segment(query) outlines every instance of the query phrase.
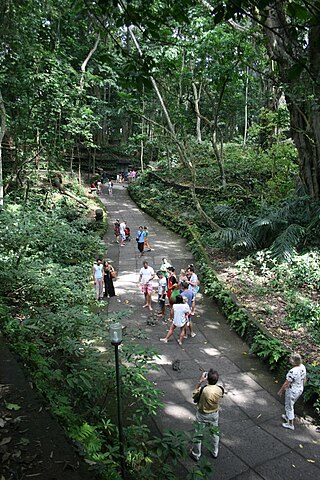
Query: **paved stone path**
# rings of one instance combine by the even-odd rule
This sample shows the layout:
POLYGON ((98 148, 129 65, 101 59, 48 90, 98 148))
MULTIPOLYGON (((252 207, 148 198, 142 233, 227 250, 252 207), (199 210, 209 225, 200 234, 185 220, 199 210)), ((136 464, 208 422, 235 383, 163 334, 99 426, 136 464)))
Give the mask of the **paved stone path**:
MULTIPOLYGON (((153 372, 153 379, 160 390, 164 392, 164 410, 155 420, 160 431, 168 428, 176 430, 192 431, 195 409, 191 399, 192 391, 200 376, 202 369, 207 370, 212 367, 218 371, 226 390, 220 414, 221 439, 219 457, 215 460, 206 455, 214 464, 212 478, 223 480, 247 480, 320 479, 320 434, 315 431, 315 427, 301 420, 297 421, 295 431, 287 430, 281 427, 283 407, 276 394, 280 386, 261 361, 248 355, 248 347, 231 329, 212 300, 203 295, 197 305, 194 327, 197 336, 192 339, 188 338, 181 347, 176 343, 177 335, 165 345, 158 340, 166 334, 166 325, 158 320, 154 326, 147 324, 154 321, 151 313, 142 308, 144 298, 137 286, 138 273, 145 258, 156 271, 160 266, 162 257, 167 257, 178 272, 194 260, 184 240, 164 227, 140 210, 129 197, 125 185, 115 185, 113 196, 100 196, 108 210, 110 223, 116 218, 127 221, 132 233, 132 241, 122 248, 114 242, 112 225, 105 239, 107 244, 107 256, 112 260, 119 273, 115 285, 117 296, 110 301, 110 311, 117 311, 125 306, 130 310, 124 323, 130 328, 140 329, 148 337, 142 341, 157 348, 160 355, 158 372, 153 372), (139 225, 148 225, 152 251, 140 258, 135 239, 136 230, 139 225), (180 373, 172 370, 171 362, 180 358, 182 369, 180 373)), ((186 478, 187 472, 195 463, 189 458, 180 468, 178 478, 186 478)))

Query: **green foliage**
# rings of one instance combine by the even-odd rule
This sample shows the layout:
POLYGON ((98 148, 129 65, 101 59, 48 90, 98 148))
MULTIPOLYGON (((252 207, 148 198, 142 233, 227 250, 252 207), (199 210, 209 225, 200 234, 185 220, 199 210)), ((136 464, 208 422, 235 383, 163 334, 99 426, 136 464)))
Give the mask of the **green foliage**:
POLYGON ((250 353, 256 353, 258 357, 263 358, 269 365, 271 370, 274 370, 279 367, 284 360, 288 357, 288 351, 284 349, 280 341, 276 339, 272 338, 261 332, 258 332, 254 337, 250 349, 250 353))
POLYGON ((304 390, 304 397, 305 401, 310 401, 314 402, 313 405, 318 415, 320 415, 320 370, 319 365, 307 365, 307 381, 304 390))

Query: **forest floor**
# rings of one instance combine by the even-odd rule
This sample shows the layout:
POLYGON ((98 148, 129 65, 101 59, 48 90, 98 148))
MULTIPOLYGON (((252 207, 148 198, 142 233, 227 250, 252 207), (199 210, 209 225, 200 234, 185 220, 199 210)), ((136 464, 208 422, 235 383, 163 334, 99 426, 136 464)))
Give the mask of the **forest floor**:
MULTIPOLYGON (((290 351, 298 349, 304 352, 304 359, 309 363, 319 363, 320 359, 320 347, 305 326, 299 326, 299 328, 292 328, 285 320, 287 313, 287 306, 288 302, 283 293, 280 289, 270 287, 270 278, 252 270, 243 274, 240 269, 236 266, 238 259, 236 255, 231 253, 228 254, 224 251, 219 252, 215 251, 212 255, 212 260, 215 266, 217 272, 230 291, 233 292, 241 303, 250 313, 254 317, 267 328, 274 337, 279 339, 286 348, 290 351)), ((297 291, 304 297, 310 295, 305 289, 301 288, 297 291)), ((312 294, 314 302, 316 299, 314 293, 312 294)))
POLYGON ((33 389, 32 381, 27 377, 25 369, 19 362, 17 357, 9 350, 3 337, 0 334, 0 480, 25 480, 29 479, 50 480, 93 480, 95 476, 77 454, 75 448, 68 441, 62 429, 49 413, 47 402, 33 389))

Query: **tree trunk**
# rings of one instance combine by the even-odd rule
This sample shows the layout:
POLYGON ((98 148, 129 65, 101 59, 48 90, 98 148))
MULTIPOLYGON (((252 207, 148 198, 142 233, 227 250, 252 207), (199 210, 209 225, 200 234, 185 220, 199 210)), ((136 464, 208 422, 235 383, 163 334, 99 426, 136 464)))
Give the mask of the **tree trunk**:
MULTIPOLYGON (((163 97, 162 96, 154 77, 150 75, 150 79, 153 87, 159 100, 163 113, 167 122, 168 128, 175 143, 180 159, 182 163, 189 171, 191 175, 191 185, 190 189, 192 198, 195 206, 199 214, 203 219, 214 231, 221 230, 221 227, 214 222, 206 213, 202 208, 197 196, 195 188, 196 186, 196 170, 193 164, 187 154, 186 149, 182 142, 180 142, 176 133, 163 97)), ((129 26, 129 31, 135 45, 140 56, 143 56, 142 52, 133 31, 133 27, 129 26)))
POLYGON ((301 45, 291 35, 291 28, 288 24, 283 1, 276 1, 266 10, 267 16, 265 32, 267 37, 270 56, 277 61, 280 79, 284 86, 285 96, 290 116, 291 134, 299 154, 300 174, 301 181, 307 193, 315 199, 319 199, 320 193, 320 51, 319 47, 320 41, 320 24, 309 27, 308 38, 301 45), (294 74, 291 70, 297 68, 301 69, 301 73, 294 74))
POLYGON ((248 121, 248 97, 249 77, 249 69, 247 66, 246 73, 245 93, 245 100, 244 119, 244 127, 243 146, 245 147, 247 141, 248 121))
MULTIPOLYGON (((195 83, 194 82, 192 83, 194 98, 195 108, 196 112, 199 112, 199 106, 201 91, 201 83, 198 90, 195 83)), ((196 131, 197 141, 199 144, 202 143, 201 128, 201 120, 200 115, 197 114, 196 119, 196 131)))
POLYGON ((2 144, 6 129, 6 112, 5 108, 1 91, 0 92, 0 113, 1 117, 0 130, 0 209, 2 209, 4 202, 4 196, 3 179, 2 158, 2 144))

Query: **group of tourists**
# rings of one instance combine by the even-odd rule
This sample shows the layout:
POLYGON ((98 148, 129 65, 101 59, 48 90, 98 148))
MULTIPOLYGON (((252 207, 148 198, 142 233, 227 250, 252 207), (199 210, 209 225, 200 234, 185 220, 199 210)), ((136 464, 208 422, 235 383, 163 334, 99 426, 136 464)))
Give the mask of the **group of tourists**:
MULTIPOLYGON (((169 329, 165 337, 159 339, 162 343, 168 343, 172 337, 176 328, 180 329, 177 343, 181 346, 188 337, 194 338, 196 334, 193 330, 192 318, 195 314, 197 295, 200 283, 193 264, 189 265, 178 273, 165 256, 156 271, 146 260, 139 272, 138 283, 144 296, 144 303, 143 308, 153 311, 152 295, 154 291, 154 283, 157 279, 158 312, 156 314, 165 321, 167 308, 169 313, 169 329)), ((193 391, 193 401, 197 404, 196 419, 196 430, 189 455, 195 461, 199 461, 202 453, 202 441, 206 431, 210 438, 209 451, 214 459, 218 458, 219 450, 219 431, 218 431, 220 403, 224 395, 224 388, 219 383, 219 373, 211 367, 207 372, 203 372, 193 391)), ((303 392, 306 379, 306 370, 299 354, 294 354, 289 358, 292 367, 286 375, 286 379, 277 394, 281 397, 284 393, 285 399, 285 412, 282 416, 284 422, 282 426, 289 430, 294 430, 294 405, 303 392)), ((103 295, 111 297, 115 295, 113 283, 114 269, 109 263, 98 258, 93 267, 93 276, 97 300, 101 300, 103 295)), ((115 240, 122 248, 130 239, 130 231, 126 221, 115 220, 114 225, 115 240)), ((152 251, 148 237, 148 226, 140 226, 136 234, 137 246, 141 257, 146 251, 152 251)))
POLYGON ((166 258, 163 258, 159 269, 156 273, 146 260, 144 261, 139 273, 138 283, 145 298, 145 303, 142 308, 148 308, 151 312, 153 309, 152 304, 153 282, 157 275, 158 281, 158 301, 159 309, 158 316, 164 319, 165 315, 166 302, 170 310, 169 319, 170 327, 166 337, 159 339, 166 344, 172 336, 176 328, 180 328, 178 344, 182 345, 184 339, 188 338, 188 333, 191 338, 195 338, 196 334, 193 330, 192 317, 195 313, 196 297, 199 287, 199 281, 193 264, 188 266, 186 270, 181 270, 179 276, 176 275, 175 269, 166 258))
POLYGON ((114 287, 113 280, 116 274, 115 270, 110 263, 106 260, 102 261, 101 257, 97 259, 93 266, 92 273, 96 295, 96 300, 100 301, 105 297, 111 297, 115 296, 115 291, 114 287))
POLYGON ((121 223, 119 219, 116 219, 113 225, 114 225, 114 230, 115 242, 120 244, 121 247, 125 246, 125 242, 129 241, 131 240, 130 233, 131 233, 130 229, 127 224, 127 222, 123 220, 121 223))

